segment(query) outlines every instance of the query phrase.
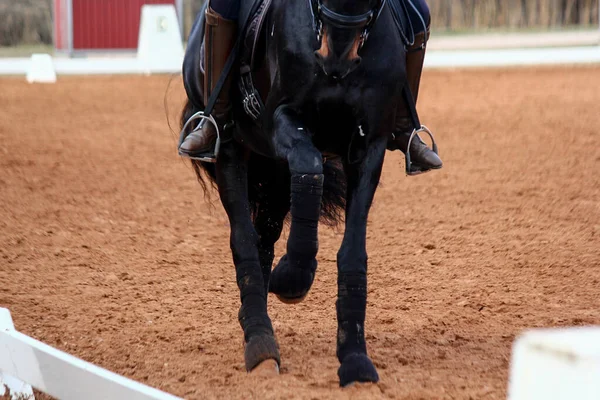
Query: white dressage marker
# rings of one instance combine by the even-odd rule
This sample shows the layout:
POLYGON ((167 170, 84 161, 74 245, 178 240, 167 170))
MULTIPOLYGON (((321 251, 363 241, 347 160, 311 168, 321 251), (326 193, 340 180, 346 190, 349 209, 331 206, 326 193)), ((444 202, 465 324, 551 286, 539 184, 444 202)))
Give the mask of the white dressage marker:
POLYGON ((174 5, 144 5, 142 8, 140 30, 138 42, 138 52, 137 56, 141 67, 146 73, 160 73, 177 72, 181 71, 184 53, 179 24, 174 5))
MULTIPOLYGON (((17 383, 14 378, 6 379, 9 374, 56 398, 63 400, 107 400, 182 400, 174 396, 118 375, 60 351, 25 335, 15 330, 8 310, 0 307, 0 377, 4 376, 5 382, 17 383)), ((25 400, 29 392, 24 392, 25 400)))
POLYGON ((56 83, 57 78, 52 58, 49 54, 33 54, 31 57, 26 74, 26 78, 29 83, 56 83))
POLYGON ((515 342, 508 391, 510 400, 600 400, 600 327, 589 327, 587 328, 574 328, 535 330, 525 333, 515 342))

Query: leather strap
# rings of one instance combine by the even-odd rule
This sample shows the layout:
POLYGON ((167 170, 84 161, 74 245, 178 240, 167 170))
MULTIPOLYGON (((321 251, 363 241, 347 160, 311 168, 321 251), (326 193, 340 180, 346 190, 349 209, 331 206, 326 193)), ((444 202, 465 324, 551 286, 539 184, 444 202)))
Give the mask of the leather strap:
POLYGON ((405 0, 392 0, 388 2, 395 25, 400 34, 405 45, 409 47, 415 43, 415 30, 413 26, 409 15, 407 6, 405 0))
POLYGON ((415 101, 409 86, 407 82, 403 88, 402 94, 404 98, 409 114, 410 119, 413 126, 413 129, 417 130, 421 128, 421 124, 417 113, 415 101))
POLYGON ((205 115, 210 115, 212 112, 221 92, 226 81, 231 71, 237 57, 237 53, 241 42, 238 38, 226 62, 222 72, 208 100, 205 105, 204 112, 205 115))

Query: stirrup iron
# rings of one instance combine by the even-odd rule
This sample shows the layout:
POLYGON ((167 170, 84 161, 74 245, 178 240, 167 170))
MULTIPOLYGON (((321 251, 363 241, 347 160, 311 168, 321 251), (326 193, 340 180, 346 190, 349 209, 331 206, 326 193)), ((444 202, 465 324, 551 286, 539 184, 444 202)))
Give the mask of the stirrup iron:
POLYGON ((212 115, 205 115, 204 111, 199 111, 191 116, 186 122, 183 127, 180 133, 180 140, 178 150, 187 136, 192 133, 197 131, 202 128, 204 123, 207 121, 213 125, 215 129, 217 136, 214 152, 214 156, 212 157, 192 156, 188 154, 177 151, 180 156, 203 162, 215 163, 220 149, 221 141, 220 129, 215 119, 212 115), (197 127, 188 134, 185 134, 187 127, 194 121, 199 119, 201 120, 197 127))
POLYGON ((414 129, 408 140, 407 149, 405 153, 405 164, 406 174, 410 176, 418 175, 429 171, 431 169, 423 170, 414 166, 411 161, 410 150, 413 138, 419 134, 419 133, 424 132, 428 134, 432 141, 432 151, 438 156, 438 148, 434 137, 431 131, 425 125, 421 125, 420 129, 414 129))

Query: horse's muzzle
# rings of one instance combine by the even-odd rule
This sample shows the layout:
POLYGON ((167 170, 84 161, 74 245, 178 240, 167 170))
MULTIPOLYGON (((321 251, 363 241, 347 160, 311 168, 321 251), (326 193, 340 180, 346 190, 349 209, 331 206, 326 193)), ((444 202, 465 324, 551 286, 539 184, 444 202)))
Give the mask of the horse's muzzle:
POLYGON ((326 76, 336 81, 342 80, 359 66, 362 60, 361 56, 357 56, 351 59, 337 60, 332 57, 333 56, 324 57, 317 51, 314 52, 317 64, 320 66, 326 76))

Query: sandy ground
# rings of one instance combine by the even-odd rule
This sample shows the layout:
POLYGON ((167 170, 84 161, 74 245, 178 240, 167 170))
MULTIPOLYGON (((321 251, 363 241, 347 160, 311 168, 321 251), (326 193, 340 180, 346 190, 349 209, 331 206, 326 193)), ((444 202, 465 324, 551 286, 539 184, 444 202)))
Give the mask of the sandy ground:
MULTIPOLYGON (((342 231, 322 227, 319 271, 312 292, 302 305, 283 305, 271 296, 269 308, 282 351, 282 375, 266 380, 246 375, 243 366, 242 334, 236 319, 239 301, 228 243, 228 222, 215 196, 212 205, 205 203, 189 165, 175 155, 175 137, 168 129, 162 104, 169 77, 61 78, 57 85, 28 85, 21 79, 0 79, 0 306, 9 308, 19 331, 116 372, 186 398, 302 398, 505 399, 511 344, 524 328, 600 324, 600 90, 600 67, 480 71, 425 72, 419 106, 423 120, 437 135, 445 165, 444 170, 415 178, 403 175, 401 154, 389 153, 370 219, 368 238, 369 261, 368 348, 382 378, 379 384, 339 390, 335 349, 336 255, 342 231)), ((171 119, 182 104, 181 85, 176 81, 168 95, 171 119)), ((281 256, 284 239, 277 246, 281 256)))

